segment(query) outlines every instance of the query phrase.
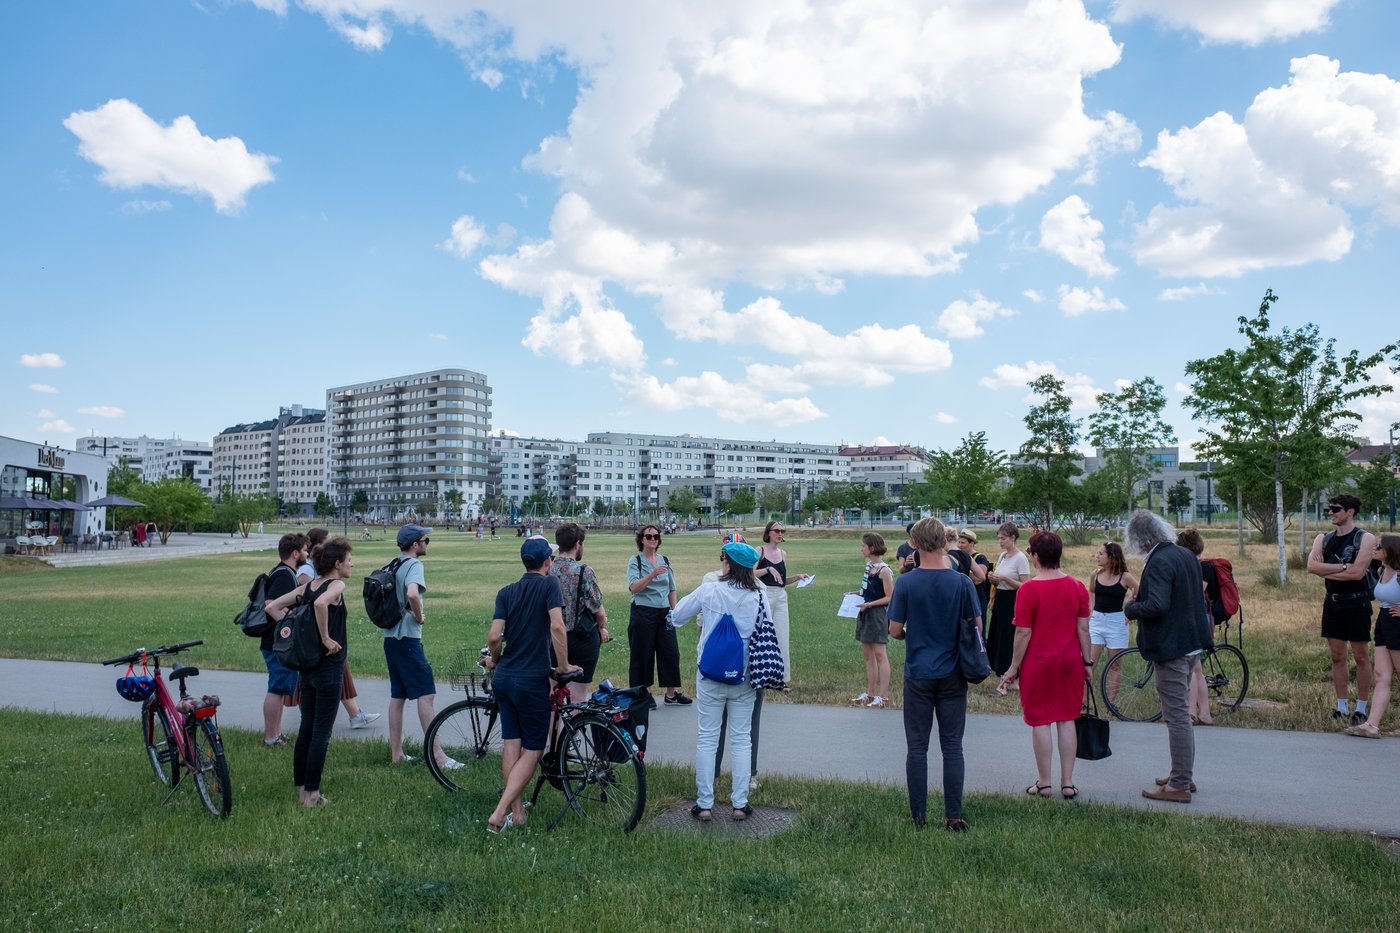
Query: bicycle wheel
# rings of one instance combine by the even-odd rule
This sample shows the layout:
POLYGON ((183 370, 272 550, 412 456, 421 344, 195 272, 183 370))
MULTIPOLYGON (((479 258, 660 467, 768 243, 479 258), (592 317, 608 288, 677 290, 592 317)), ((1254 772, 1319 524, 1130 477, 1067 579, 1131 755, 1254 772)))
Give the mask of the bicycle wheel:
POLYGON ((199 797, 211 814, 220 818, 226 818, 232 810, 232 785, 220 735, 212 720, 199 720, 188 733, 193 747, 196 767, 193 773, 199 797))
POLYGON ((607 718, 598 714, 584 713, 564 723, 555 765, 559 781, 573 810, 598 825, 630 832, 640 820, 646 802, 646 774, 633 737, 607 718))
POLYGON ((1138 648, 1123 650, 1109 661, 1101 674, 1100 687, 1106 706, 1115 717, 1125 721, 1154 722, 1162 717, 1161 703, 1155 687, 1154 664, 1143 657, 1138 648))
POLYGON ((1238 709, 1246 694, 1249 683, 1248 665, 1242 652, 1236 646, 1221 644, 1203 655, 1203 671, 1212 702, 1228 710, 1238 709))
POLYGON ((436 780, 448 790, 459 791, 474 788, 499 792, 502 788, 500 772, 501 743, 496 704, 486 697, 471 697, 447 707, 437 714, 430 724, 424 738, 424 755, 428 768, 436 780), (433 751, 435 742, 439 744, 443 753, 460 767, 439 765, 433 751))
POLYGON ((180 763, 179 751, 167 713, 153 698, 142 704, 142 733, 150 765, 157 778, 167 787, 172 786, 178 778, 180 763))

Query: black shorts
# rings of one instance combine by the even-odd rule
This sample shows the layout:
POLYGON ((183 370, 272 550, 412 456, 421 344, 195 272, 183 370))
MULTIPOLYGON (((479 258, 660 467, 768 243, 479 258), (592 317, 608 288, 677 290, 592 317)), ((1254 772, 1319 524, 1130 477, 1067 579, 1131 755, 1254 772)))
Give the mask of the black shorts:
POLYGON ((1342 602, 1326 600, 1323 605, 1321 620, 1321 637, 1351 642, 1369 642, 1371 638, 1371 602, 1364 600, 1353 600, 1342 602))
POLYGON ((579 666, 584 674, 583 684, 592 682, 599 658, 601 637, 596 627, 590 627, 586 632, 576 628, 568 632, 566 640, 569 662, 579 666))
POLYGON ((1392 651, 1400 651, 1400 607, 1392 607, 1388 610, 1381 609, 1376 619, 1375 632, 1375 643, 1378 648, 1385 648, 1392 651))

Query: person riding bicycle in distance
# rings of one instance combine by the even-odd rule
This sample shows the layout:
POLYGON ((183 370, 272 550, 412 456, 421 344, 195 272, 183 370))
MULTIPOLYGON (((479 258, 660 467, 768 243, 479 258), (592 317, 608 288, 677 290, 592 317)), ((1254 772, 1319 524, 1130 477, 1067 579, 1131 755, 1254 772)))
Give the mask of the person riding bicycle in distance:
POLYGON ((503 744, 502 768, 505 790, 488 820, 488 831, 496 834, 511 826, 526 823, 523 796, 547 743, 550 723, 550 677, 581 669, 567 662, 566 631, 562 613, 563 595, 558 580, 549 574, 554 547, 542 536, 531 536, 522 545, 520 553, 525 572, 519 580, 498 592, 488 639, 489 656, 481 663, 493 672, 492 689, 498 704, 503 744), (554 659, 566 659, 556 667, 554 659))

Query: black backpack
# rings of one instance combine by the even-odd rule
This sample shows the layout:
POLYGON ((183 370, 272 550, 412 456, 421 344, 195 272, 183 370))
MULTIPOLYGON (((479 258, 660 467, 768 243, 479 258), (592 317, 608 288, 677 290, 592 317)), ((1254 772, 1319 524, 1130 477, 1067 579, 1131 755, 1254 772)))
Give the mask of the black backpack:
POLYGON ((381 629, 394 629, 403 618, 404 608, 397 597, 396 578, 397 572, 402 564, 410 558, 397 557, 365 578, 363 588, 363 599, 366 612, 372 622, 381 629))
POLYGON ((274 568, 270 573, 259 574, 253 583, 248 594, 248 604, 235 616, 234 623, 249 637, 261 638, 273 631, 274 623, 265 612, 266 592, 272 573, 277 573, 281 569, 292 571, 283 564, 279 564, 278 568, 274 568))
MULTIPOLYGON (((277 660, 290 670, 299 671, 310 670, 319 664, 324 655, 314 609, 314 597, 311 593, 312 583, 307 583, 298 602, 276 625, 271 651, 277 660)), ((321 587, 323 592, 329 582, 321 587)))

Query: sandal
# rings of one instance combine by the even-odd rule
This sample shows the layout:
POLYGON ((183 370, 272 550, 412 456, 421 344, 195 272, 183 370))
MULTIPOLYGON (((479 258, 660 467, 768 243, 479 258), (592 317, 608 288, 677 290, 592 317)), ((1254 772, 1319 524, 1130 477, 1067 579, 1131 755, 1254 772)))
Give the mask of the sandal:
POLYGON ((968 831, 969 825, 966 821, 960 818, 947 819, 945 823, 945 827, 948 831, 958 833, 968 831))
POLYGON ((1062 785, 1061 788, 1062 797, 1066 800, 1072 800, 1078 797, 1080 793, 1075 785, 1062 785))
POLYGON ((503 833, 514 825, 513 814, 508 812, 503 823, 500 827, 492 824, 488 817, 487 824, 487 833, 493 835, 499 835, 503 833))
POLYGON ((1026 788, 1026 794, 1032 796, 1049 797, 1052 789, 1050 785, 1041 785, 1037 780, 1034 784, 1026 788))
POLYGON ((690 809, 690 813, 693 818, 701 822, 710 822, 712 818, 711 810, 707 808, 703 808, 696 804, 690 809))
POLYGON ((1364 722, 1357 725, 1348 727, 1344 730, 1344 734, 1351 736, 1378 739, 1381 737, 1379 728, 1370 726, 1364 722))

